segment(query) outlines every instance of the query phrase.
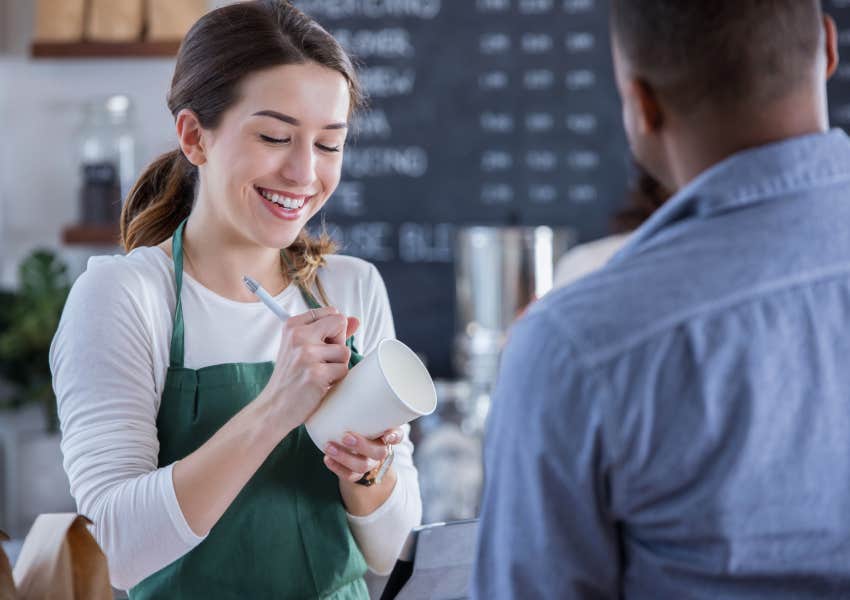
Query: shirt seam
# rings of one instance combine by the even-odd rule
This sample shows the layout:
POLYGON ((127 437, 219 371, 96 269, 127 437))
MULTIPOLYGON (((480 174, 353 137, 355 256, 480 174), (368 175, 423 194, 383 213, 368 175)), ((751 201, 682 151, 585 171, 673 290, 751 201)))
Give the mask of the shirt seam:
MULTIPOLYGON (((802 275, 798 275, 777 279, 747 290, 728 295, 721 299, 690 306, 659 320, 650 326, 626 337, 622 340, 599 350, 575 353, 575 359, 590 369, 595 368, 616 359, 636 347, 657 336, 674 329, 690 319, 701 317, 737 306, 757 301, 773 293, 840 278, 850 273, 850 265, 838 265, 814 270, 802 275)), ((564 325, 552 319, 553 323, 569 338, 564 325)), ((571 345, 575 348, 575 343, 571 340, 571 345)))
MULTIPOLYGON (((565 358, 569 360, 574 359, 580 371, 575 374, 581 378, 582 374, 590 380, 596 380, 604 391, 601 397, 594 398, 592 402, 596 402, 601 415, 600 426, 602 438, 601 447, 603 455, 603 467, 611 467, 615 462, 615 457, 620 455, 619 451, 620 447, 617 428, 610 405, 614 392, 610 381, 603 372, 604 364, 588 364, 582 361, 577 350, 577 345, 567 329, 548 312, 544 313, 546 321, 553 326, 552 331, 559 331, 563 337, 565 352, 565 358)), ((610 502, 611 498, 606 498, 605 511, 612 521, 616 520, 610 502)))

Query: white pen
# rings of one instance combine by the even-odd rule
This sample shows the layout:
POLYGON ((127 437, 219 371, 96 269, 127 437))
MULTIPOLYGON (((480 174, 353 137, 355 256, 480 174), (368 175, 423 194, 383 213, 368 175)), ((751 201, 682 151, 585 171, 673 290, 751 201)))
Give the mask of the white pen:
POLYGON ((281 321, 287 321, 290 317, 290 315, 284 311, 261 285, 251 278, 247 276, 243 276, 243 281, 248 289, 253 293, 273 312, 279 317, 281 321))

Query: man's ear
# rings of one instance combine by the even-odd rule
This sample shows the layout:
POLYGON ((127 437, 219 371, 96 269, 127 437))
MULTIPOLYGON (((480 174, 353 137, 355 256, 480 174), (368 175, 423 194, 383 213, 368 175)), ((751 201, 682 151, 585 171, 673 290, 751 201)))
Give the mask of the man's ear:
POLYGON ((837 68, 839 61, 839 57, 837 43, 837 28, 834 19, 828 15, 824 15, 823 19, 825 36, 825 48, 827 60, 827 70, 826 75, 827 79, 831 78, 837 68))
POLYGON ((193 165, 199 166, 205 163, 207 159, 203 142, 203 130, 196 114, 191 109, 182 109, 178 114, 176 120, 176 126, 179 144, 183 153, 193 165))
POLYGON ((641 134, 646 135, 654 134, 661 128, 664 123, 664 118, 662 108, 653 89, 644 81, 640 79, 634 79, 629 82, 629 88, 628 92, 631 98, 632 108, 634 114, 635 124, 641 134))

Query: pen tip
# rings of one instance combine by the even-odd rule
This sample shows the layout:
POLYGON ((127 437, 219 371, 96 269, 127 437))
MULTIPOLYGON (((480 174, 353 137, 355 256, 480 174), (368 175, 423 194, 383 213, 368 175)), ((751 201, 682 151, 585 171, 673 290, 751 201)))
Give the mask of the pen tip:
POLYGON ((258 285, 253 279, 247 276, 243 276, 243 281, 248 288, 251 292, 256 292, 258 285))

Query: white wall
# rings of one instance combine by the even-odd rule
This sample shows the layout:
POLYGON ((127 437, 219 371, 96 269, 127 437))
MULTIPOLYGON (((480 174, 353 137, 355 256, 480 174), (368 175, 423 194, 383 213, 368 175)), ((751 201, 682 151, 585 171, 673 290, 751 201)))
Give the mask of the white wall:
MULTIPOLYGON (((164 102, 173 69, 173 59, 119 59, 32 60, 29 55, 35 0, 0 0, 0 288, 15 285, 17 263, 36 246, 60 247, 62 227, 77 221, 78 212, 75 134, 81 120, 82 105, 88 99, 113 93, 127 93, 134 101, 139 160, 141 165, 174 145, 173 122, 164 102)), ((77 273, 89 254, 103 252, 103 248, 63 248, 63 254, 77 273)))

